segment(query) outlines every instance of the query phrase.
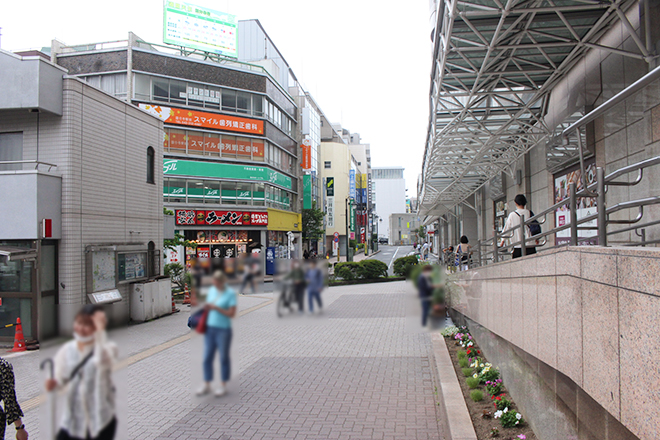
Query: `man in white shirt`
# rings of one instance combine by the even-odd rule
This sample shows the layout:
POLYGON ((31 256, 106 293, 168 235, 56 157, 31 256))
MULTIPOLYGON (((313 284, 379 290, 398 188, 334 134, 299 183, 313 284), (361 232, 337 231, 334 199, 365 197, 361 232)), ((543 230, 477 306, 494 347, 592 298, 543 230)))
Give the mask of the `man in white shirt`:
POLYGON ((425 242, 422 247, 421 250, 422 261, 427 261, 428 259, 430 248, 430 244, 427 242, 425 242))
MULTIPOLYGON (((527 201, 526 197, 522 194, 518 194, 514 199, 516 210, 510 213, 505 224, 502 234, 503 235, 509 231, 513 230, 511 239, 513 243, 519 243, 514 246, 512 257, 517 258, 522 256, 521 242, 522 238, 521 229, 519 226, 521 223, 521 218, 524 217, 527 221, 531 216, 531 212, 525 208, 527 201)), ((529 242, 527 242, 526 251, 526 255, 535 254, 536 250, 535 246, 529 246, 529 242)), ((525 238, 530 238, 531 234, 529 226, 524 226, 525 238)), ((504 242, 504 237, 499 244, 502 246, 504 242)))

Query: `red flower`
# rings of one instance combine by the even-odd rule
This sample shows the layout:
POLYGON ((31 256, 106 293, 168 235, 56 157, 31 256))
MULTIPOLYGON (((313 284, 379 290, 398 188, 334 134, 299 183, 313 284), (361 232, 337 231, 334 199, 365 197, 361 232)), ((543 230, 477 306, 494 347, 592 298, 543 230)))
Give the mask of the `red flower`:
POLYGON ((477 354, 481 354, 482 353, 478 350, 477 349, 477 354))

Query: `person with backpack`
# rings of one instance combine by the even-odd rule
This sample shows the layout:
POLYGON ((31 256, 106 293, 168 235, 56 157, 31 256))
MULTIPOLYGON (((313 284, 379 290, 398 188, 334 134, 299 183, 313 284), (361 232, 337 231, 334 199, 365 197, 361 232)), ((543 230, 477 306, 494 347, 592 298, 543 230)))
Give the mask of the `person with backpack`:
POLYGON ((456 246, 456 257, 455 266, 459 267, 459 271, 468 270, 470 265, 470 260, 473 252, 471 247, 467 236, 463 235, 460 239, 460 243, 456 246))
MULTIPOLYGON (((502 232, 503 235, 509 231, 513 230, 512 242, 516 243, 512 253, 512 258, 518 258, 522 256, 521 242, 522 240, 522 232, 520 226, 523 216, 526 221, 534 215, 532 211, 526 209, 527 199, 523 194, 519 194, 513 199, 517 209, 509 214, 502 232)), ((536 221, 531 224, 524 227, 526 239, 541 233, 540 225, 536 221)), ((536 246, 529 246, 529 242, 526 242, 526 255, 536 254, 536 246)), ((503 246, 505 238, 502 238, 500 245, 503 246)))
POLYGON ((74 339, 66 343, 56 354, 53 362, 54 376, 46 381, 45 386, 48 392, 66 388, 66 396, 61 425, 55 440, 76 440, 80 439, 97 440, 114 440, 117 425, 115 403, 115 389, 112 379, 113 366, 117 358, 117 346, 107 340, 106 330, 107 320, 105 313, 99 305, 87 304, 75 315, 73 330, 74 339))

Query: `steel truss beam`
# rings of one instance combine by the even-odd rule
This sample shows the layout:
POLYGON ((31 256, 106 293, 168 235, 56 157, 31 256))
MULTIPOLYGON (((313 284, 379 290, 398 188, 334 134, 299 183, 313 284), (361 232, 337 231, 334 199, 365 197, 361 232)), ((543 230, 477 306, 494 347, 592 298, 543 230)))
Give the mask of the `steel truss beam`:
MULTIPOLYGON (((471 196, 487 182, 501 172, 512 173, 511 166, 532 148, 551 137, 552 133, 543 120, 550 91, 589 49, 606 50, 623 55, 650 61, 652 57, 626 17, 625 12, 636 0, 444 0, 439 7, 430 96, 431 111, 419 198, 420 215, 442 215, 471 196), (603 45, 600 39, 615 21, 620 21, 627 32, 631 34, 638 52, 603 45)), ((568 144, 563 147, 568 153, 575 146, 568 144)))

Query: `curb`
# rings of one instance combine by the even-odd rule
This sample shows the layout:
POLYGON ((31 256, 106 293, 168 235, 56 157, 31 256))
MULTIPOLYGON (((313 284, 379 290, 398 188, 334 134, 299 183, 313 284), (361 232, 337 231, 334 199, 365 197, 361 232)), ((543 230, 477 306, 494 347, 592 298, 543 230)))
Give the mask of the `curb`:
POLYGON ((436 332, 431 335, 437 374, 439 382, 447 426, 446 432, 450 440, 477 440, 477 438, 467 406, 446 345, 444 337, 439 333, 436 332))

